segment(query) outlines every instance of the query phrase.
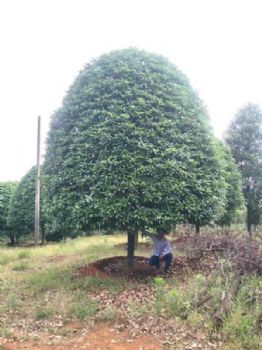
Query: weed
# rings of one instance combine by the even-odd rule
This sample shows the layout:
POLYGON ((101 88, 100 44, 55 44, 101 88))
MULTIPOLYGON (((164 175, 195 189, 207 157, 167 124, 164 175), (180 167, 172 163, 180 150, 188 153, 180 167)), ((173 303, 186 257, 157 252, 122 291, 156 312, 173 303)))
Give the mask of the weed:
POLYGON ((2 328, 0 328, 0 335, 2 338, 6 338, 7 339, 12 337, 12 333, 10 329, 6 327, 2 328))
POLYGON ((19 296, 19 291, 10 291, 7 297, 6 298, 6 307, 10 310, 14 310, 16 311, 21 307, 22 303, 22 302, 19 296))
POLYGON ((99 319, 102 321, 112 321, 116 319, 118 314, 118 310, 116 306, 110 305, 105 309, 99 312, 99 319))
POLYGON ((6 255, 2 255, 1 257, 0 255, 0 265, 5 265, 9 263, 12 259, 11 260, 10 256, 6 255))
POLYGON ((150 315, 152 312, 152 304, 148 302, 142 304, 138 302, 134 301, 129 301, 128 304, 128 308, 130 315, 137 317, 146 315, 150 315))
POLYGON ((189 310, 190 306, 190 300, 187 296, 185 292, 180 291, 176 288, 175 288, 169 292, 168 297, 168 310, 169 314, 171 317, 178 316, 182 317, 185 313, 185 312, 189 310))
POLYGON ((69 270, 62 271, 58 269, 50 269, 33 275, 29 277, 27 282, 30 287, 34 293, 37 293, 52 289, 60 289, 65 288, 63 289, 69 288, 69 287, 72 283, 71 276, 73 271, 69 270))
POLYGON ((158 316, 160 315, 165 305, 166 298, 165 295, 165 288, 166 284, 164 279, 161 277, 156 277, 154 280, 155 287, 156 293, 155 311, 158 316))
POLYGON ((55 334, 57 335, 66 336, 70 335, 71 333, 69 329, 61 328, 59 328, 55 330, 55 334))
POLYGON ((199 273, 195 275, 195 280, 196 284, 198 284, 200 286, 204 284, 206 280, 205 276, 199 273))
POLYGON ((17 260, 20 250, 17 248, 0 248, 0 265, 6 265, 13 261, 17 260))
POLYGON ((191 296, 192 292, 191 289, 184 290, 182 291, 175 287, 170 290, 170 289, 164 279, 160 277, 156 277, 154 281, 155 285, 156 297, 155 307, 156 313, 158 317, 165 308, 166 312, 171 318, 177 316, 182 317, 186 311, 190 309, 191 303, 191 296))
POLYGON ((187 323, 192 327, 198 329, 200 324, 201 325, 204 321, 204 318, 202 314, 196 310, 192 310, 189 314, 187 319, 187 323))
POLYGON ((13 266, 13 270, 16 271, 24 271, 28 269, 29 267, 28 263, 25 262, 21 262, 13 266))
POLYGON ((53 315, 53 310, 49 309, 38 309, 37 311, 36 309, 35 318, 36 320, 40 320, 48 318, 53 315))
POLYGON ((125 289, 127 285, 127 281, 120 281, 110 278, 104 278, 102 279, 98 277, 91 276, 81 279, 77 280, 73 286, 74 287, 83 289, 86 291, 92 291, 97 290, 106 289, 116 293, 121 291, 125 289))
POLYGON ((261 334, 259 336, 259 332, 256 332, 257 326, 257 321, 261 313, 262 305, 262 297, 261 293, 262 287, 262 282, 261 278, 255 277, 247 278, 244 282, 244 284, 239 292, 236 302, 229 315, 224 322, 223 331, 233 342, 242 344, 245 349, 252 350, 261 350, 262 339, 261 334))
POLYGON ((68 314, 69 318, 70 316, 72 317, 82 321, 90 319, 96 312, 97 310, 97 302, 93 301, 85 301, 87 302, 83 302, 73 305, 69 311, 68 314))
POLYGON ((18 254, 18 259, 23 259, 30 258, 31 254, 32 253, 28 250, 21 250, 18 254))

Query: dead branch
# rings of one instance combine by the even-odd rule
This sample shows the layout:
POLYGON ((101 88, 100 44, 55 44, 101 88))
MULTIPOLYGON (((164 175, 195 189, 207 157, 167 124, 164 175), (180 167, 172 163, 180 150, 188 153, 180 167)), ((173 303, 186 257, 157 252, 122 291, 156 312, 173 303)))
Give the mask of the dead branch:
POLYGON ((229 261, 230 264, 233 268, 241 270, 246 274, 256 273, 262 275, 262 252, 257 240, 252 239, 248 236, 241 235, 237 235, 233 233, 227 233, 222 235, 199 235, 191 239, 187 240, 187 248, 191 253, 191 257, 188 257, 189 260, 196 260, 201 259, 204 254, 214 253, 217 252, 222 257, 229 261))
POLYGON ((192 308, 197 308, 204 304, 205 302, 211 298, 209 298, 206 300, 208 289, 212 284, 212 282, 217 273, 218 270, 216 269, 208 276, 204 285, 201 289, 198 294, 193 300, 191 304, 192 308))
POLYGON ((222 299, 218 308, 214 314, 212 318, 213 318, 214 326, 218 327, 222 326, 223 320, 230 310, 231 308, 232 303, 239 289, 241 280, 242 271, 240 270, 236 270, 234 274, 233 281, 231 287, 227 293, 226 292, 222 299))

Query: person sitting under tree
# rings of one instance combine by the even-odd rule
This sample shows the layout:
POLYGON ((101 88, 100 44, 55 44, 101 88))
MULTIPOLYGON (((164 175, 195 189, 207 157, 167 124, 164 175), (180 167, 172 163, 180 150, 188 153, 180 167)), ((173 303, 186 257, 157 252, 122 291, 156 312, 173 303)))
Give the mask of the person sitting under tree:
POLYGON ((163 230, 159 230, 157 234, 150 234, 149 232, 145 232, 144 231, 143 236, 152 238, 153 244, 153 254, 149 259, 149 265, 154 266, 158 269, 160 268, 160 263, 162 260, 165 261, 165 265, 164 270, 167 274, 170 270, 170 266, 172 262, 173 258, 172 250, 169 242, 165 236, 165 235, 169 233, 167 231, 162 229, 163 230))

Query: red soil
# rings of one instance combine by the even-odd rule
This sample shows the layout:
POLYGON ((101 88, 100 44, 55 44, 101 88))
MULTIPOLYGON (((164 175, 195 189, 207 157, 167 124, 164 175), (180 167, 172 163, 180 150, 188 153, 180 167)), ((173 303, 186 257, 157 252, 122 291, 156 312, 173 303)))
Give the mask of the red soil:
POLYGON ((115 329, 111 329, 104 325, 97 325, 90 333, 84 336, 80 333, 69 339, 67 338, 54 338, 54 339, 59 339, 59 342, 55 341, 50 345, 50 338, 43 337, 40 342, 31 342, 27 341, 18 343, 7 343, 3 345, 5 350, 20 350, 24 349, 31 350, 82 350, 159 350, 163 348, 158 338, 147 335, 143 335, 134 339, 125 331, 120 332, 115 329))

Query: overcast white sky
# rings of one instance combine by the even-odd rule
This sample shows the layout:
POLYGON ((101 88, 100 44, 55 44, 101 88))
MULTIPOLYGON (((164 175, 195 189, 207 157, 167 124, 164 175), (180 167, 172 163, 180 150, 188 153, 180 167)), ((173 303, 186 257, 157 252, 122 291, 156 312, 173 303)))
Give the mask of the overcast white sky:
POLYGON ((164 55, 187 75, 207 107, 215 134, 220 137, 239 108, 248 102, 262 104, 262 51, 261 47, 262 27, 262 1, 258 0, 65 0, 0 0, 0 43, 1 47, 0 62, 0 116, 1 120, 0 133, 0 181, 19 180, 36 162, 36 142, 37 116, 42 115, 42 155, 49 124, 50 116, 60 105, 67 90, 85 63, 98 56, 109 51, 133 46, 164 55))

